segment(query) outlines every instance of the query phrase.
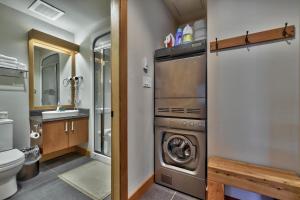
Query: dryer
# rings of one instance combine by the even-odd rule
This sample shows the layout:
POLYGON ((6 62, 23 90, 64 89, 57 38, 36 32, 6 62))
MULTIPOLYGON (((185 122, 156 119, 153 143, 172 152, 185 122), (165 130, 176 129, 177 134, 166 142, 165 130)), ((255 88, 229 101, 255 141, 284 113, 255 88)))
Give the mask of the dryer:
POLYGON ((169 118, 156 117, 155 122, 155 181, 160 184, 177 190, 181 192, 189 194, 198 198, 205 199, 206 177, 206 167, 204 163, 206 162, 206 124, 205 120, 200 120, 169 118))

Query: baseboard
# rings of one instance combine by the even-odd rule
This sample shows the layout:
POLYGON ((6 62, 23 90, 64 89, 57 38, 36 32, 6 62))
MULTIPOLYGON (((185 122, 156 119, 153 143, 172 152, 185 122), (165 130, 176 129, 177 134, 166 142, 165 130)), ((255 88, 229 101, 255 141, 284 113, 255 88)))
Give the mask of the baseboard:
POLYGON ((143 195, 154 183, 154 175, 153 175, 147 179, 134 193, 134 194, 130 196, 132 197, 129 197, 129 200, 139 200, 143 195))
POLYGON ((56 158, 69 153, 78 152, 78 151, 77 147, 72 147, 70 148, 64 149, 59 151, 47 154, 43 154, 41 159, 41 163, 42 162, 56 158))
POLYGON ((47 154, 43 154, 41 160, 41 162, 43 162, 59 157, 69 153, 73 153, 76 152, 80 154, 81 155, 85 156, 89 156, 91 155, 90 151, 84 148, 77 146, 73 146, 75 147, 72 147, 55 152, 47 154))
POLYGON ((80 155, 86 156, 90 157, 91 156, 91 152, 87 149, 79 146, 77 146, 77 150, 80 155))

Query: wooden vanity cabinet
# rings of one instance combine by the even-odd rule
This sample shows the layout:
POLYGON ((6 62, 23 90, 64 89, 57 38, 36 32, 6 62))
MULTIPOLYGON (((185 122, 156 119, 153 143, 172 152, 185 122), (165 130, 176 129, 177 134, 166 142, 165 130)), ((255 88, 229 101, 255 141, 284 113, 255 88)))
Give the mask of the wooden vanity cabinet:
POLYGON ((42 131, 43 129, 42 135, 43 139, 42 146, 43 154, 46 154, 54 152, 68 148, 69 140, 69 135, 67 129, 67 121, 63 120, 59 121, 56 121, 46 122, 42 124, 42 131))
POLYGON ((44 155, 62 150, 82 144, 89 142, 88 141, 88 118, 80 118, 78 119, 62 120, 47 122, 43 122, 42 127, 43 132, 42 133, 43 140, 42 145, 42 151, 44 155))
POLYGON ((88 119, 86 118, 80 118, 82 119, 71 120, 69 121, 70 123, 69 143, 69 145, 70 147, 82 144, 88 142, 88 119))

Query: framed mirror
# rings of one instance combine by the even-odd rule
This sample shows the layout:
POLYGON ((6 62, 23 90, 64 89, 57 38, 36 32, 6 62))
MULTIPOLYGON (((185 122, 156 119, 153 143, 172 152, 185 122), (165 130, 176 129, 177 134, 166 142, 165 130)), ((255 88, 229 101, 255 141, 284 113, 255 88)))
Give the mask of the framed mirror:
POLYGON ((33 29, 28 34, 29 60, 29 78, 30 100, 30 110, 43 110, 54 109, 59 105, 68 108, 74 108, 74 82, 69 79, 75 75, 75 54, 79 52, 79 46, 77 45, 61 39, 38 31, 33 29))

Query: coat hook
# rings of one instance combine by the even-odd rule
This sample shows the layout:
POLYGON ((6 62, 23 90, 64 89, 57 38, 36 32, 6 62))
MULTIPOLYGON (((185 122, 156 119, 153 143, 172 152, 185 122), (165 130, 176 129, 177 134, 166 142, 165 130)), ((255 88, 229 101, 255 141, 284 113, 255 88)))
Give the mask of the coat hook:
POLYGON ((216 50, 218 50, 218 38, 216 37, 215 41, 216 39, 216 50))
POLYGON ((249 35, 249 31, 246 31, 245 43, 248 44, 249 44, 249 40, 248 35, 249 35))
POLYGON ((288 23, 286 21, 285 26, 283 32, 283 36, 286 37, 287 35, 287 29, 288 23))

